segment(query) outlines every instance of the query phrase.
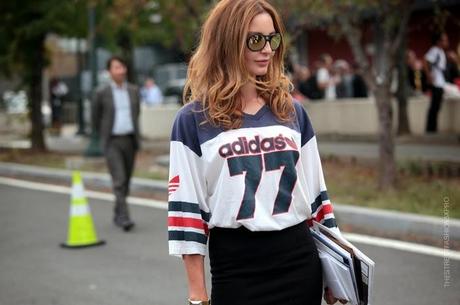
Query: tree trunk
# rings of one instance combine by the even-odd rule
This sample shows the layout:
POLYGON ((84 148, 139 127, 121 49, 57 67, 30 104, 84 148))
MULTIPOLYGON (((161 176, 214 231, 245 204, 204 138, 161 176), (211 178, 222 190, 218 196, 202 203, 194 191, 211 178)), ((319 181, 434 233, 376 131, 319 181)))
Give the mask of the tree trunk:
POLYGON ((135 70, 134 59, 133 53, 133 49, 132 45, 126 46, 128 47, 123 48, 122 53, 123 58, 126 60, 128 68, 127 76, 127 80, 131 83, 135 83, 137 82, 135 70))
MULTIPOLYGON (((401 91, 405 91, 407 92, 407 89, 399 88, 397 93, 396 95, 398 102, 398 120, 397 135, 407 135, 411 134, 409 123, 408 112, 408 104, 407 93, 402 92, 398 92, 401 91)), ((406 83, 402 86, 406 87, 406 83)))
POLYGON ((45 65, 44 50, 44 36, 39 36, 35 41, 34 46, 31 50, 31 57, 34 61, 29 61, 29 71, 30 75, 29 84, 29 115, 31 122, 31 128, 30 137, 32 150, 37 151, 45 151, 47 150, 44 138, 44 128, 42 112, 42 72, 45 65))
POLYGON ((127 64, 128 71, 127 72, 127 80, 132 83, 136 83, 135 71, 133 53, 133 46, 131 36, 131 34, 126 28, 121 28, 117 35, 117 43, 120 48, 122 53, 122 57, 123 57, 127 64))
POLYGON ((377 106, 379 121, 379 128, 378 132, 379 136, 379 177, 378 186, 380 190, 387 190, 393 188, 396 183, 396 168, 394 152, 393 119, 393 113, 391 105, 391 95, 389 82, 376 87, 374 94, 377 106))

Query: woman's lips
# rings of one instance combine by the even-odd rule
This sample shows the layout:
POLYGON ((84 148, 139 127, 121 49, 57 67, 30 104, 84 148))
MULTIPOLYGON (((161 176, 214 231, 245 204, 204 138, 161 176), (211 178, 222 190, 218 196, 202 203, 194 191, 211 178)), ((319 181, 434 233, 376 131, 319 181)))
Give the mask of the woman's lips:
POLYGON ((255 61, 259 66, 265 66, 269 64, 269 60, 259 60, 255 61))

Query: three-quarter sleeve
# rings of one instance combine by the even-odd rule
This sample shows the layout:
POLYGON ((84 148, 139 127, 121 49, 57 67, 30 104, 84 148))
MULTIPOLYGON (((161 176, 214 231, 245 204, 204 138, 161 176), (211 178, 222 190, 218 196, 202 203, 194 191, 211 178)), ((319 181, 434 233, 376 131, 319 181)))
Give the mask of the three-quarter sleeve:
POLYGON ((170 155, 168 211, 168 232, 169 254, 175 256, 180 256, 184 254, 198 254, 205 255, 206 251, 208 236, 208 224, 210 216, 209 209, 206 203, 206 182, 202 165, 201 152, 196 133, 196 125, 194 120, 193 113, 189 112, 187 105, 178 112, 175 120, 171 136, 170 149, 170 155))
POLYGON ((334 214, 333 207, 328 195, 322 167, 317 141, 312 125, 306 112, 298 102, 296 108, 298 120, 301 131, 301 161, 304 168, 304 174, 306 187, 309 199, 310 199, 311 217, 309 221, 310 226, 314 220, 332 229, 340 234, 334 214))

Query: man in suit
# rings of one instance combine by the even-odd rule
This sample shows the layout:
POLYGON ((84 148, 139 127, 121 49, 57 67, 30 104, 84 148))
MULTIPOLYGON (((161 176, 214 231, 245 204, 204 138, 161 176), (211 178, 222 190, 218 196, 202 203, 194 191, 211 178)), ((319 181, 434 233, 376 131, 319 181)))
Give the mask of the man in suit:
POLYGON ((140 94, 138 88, 126 82, 127 66, 123 59, 114 55, 107 61, 107 68, 111 77, 111 83, 97 90, 94 97, 92 105, 92 121, 95 132, 99 135, 101 144, 112 179, 113 191, 115 196, 114 219, 115 225, 121 228, 125 231, 130 231, 135 224, 130 218, 126 199, 129 193, 130 180, 133 172, 135 157, 137 151, 140 147, 140 140, 138 120, 140 109, 140 94))

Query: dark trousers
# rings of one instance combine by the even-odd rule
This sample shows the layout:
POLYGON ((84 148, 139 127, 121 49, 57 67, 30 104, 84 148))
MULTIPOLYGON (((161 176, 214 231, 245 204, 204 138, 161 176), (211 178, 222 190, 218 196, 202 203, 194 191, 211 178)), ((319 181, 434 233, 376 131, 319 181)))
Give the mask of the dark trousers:
POLYGON ((434 133, 437 132, 437 128, 438 126, 437 121, 439 110, 440 110, 443 98, 443 88, 437 87, 432 87, 432 91, 431 101, 429 109, 427 116, 427 119, 426 132, 430 133, 434 133))
POLYGON ((123 136, 112 136, 108 142, 105 153, 107 165, 112 179, 113 190, 115 197, 115 201, 114 214, 115 218, 120 217, 129 218, 129 213, 126 199, 129 194, 130 185, 130 181, 133 171, 135 159, 136 149, 134 136, 130 135, 125 135, 123 136))

